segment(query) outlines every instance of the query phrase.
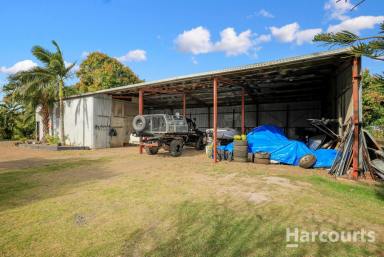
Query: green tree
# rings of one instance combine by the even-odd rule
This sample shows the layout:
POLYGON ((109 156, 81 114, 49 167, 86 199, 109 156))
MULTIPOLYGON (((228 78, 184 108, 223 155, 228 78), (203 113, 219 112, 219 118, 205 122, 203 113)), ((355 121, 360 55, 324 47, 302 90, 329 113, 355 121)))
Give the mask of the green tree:
MULTIPOLYGON (((33 83, 27 81, 22 75, 19 77, 20 74, 16 76, 11 76, 9 79, 9 83, 3 87, 4 92, 7 94, 6 98, 13 102, 16 102, 23 105, 35 110, 39 106, 39 113, 42 118, 43 138, 44 142, 46 137, 49 133, 49 119, 52 108, 54 103, 57 99, 57 95, 56 90, 58 88, 47 79, 45 81, 39 80, 39 82, 33 83)), ((38 72, 38 67, 34 69, 38 72)))
POLYGON ((366 126, 375 125, 384 125, 384 85, 383 81, 376 76, 372 76, 366 68, 362 73, 362 94, 363 116, 363 121, 366 126))
POLYGON ((18 140, 28 138, 32 138, 34 137, 35 127, 35 109, 30 107, 31 106, 23 106, 21 112, 19 112, 17 116, 16 116, 14 129, 12 138, 18 140))
POLYGON ((13 135, 13 133, 16 123, 17 116, 21 109, 21 106, 17 104, 10 102, 6 101, 1 103, 0 104, 0 138, 3 139, 12 139, 13 135))
POLYGON ((72 86, 65 86, 64 89, 64 95, 65 97, 69 97, 75 95, 77 95, 81 93, 77 88, 75 85, 70 85, 72 86))
MULTIPOLYGON (((351 47, 353 53, 357 56, 365 56, 369 58, 381 61, 384 61, 384 21, 380 26, 379 32, 375 35, 361 37, 349 31, 343 31, 335 33, 321 33, 315 36, 313 42, 322 42, 332 47, 337 46, 347 46, 351 47)), ((384 113, 383 109, 384 103, 384 92, 383 88, 384 80, 384 75, 379 75, 371 76, 368 70, 365 70, 362 75, 363 103, 363 119, 365 125, 384 125, 384 113)), ((360 1, 358 5, 362 3, 365 1, 360 1)))
POLYGON ((71 76, 70 70, 74 67, 75 63, 66 66, 61 49, 55 41, 51 41, 57 51, 53 52, 40 46, 34 46, 32 49, 32 54, 44 65, 41 67, 36 67, 26 71, 19 72, 9 77, 10 84, 16 98, 26 103, 34 105, 37 103, 41 105, 42 111, 44 132, 44 137, 48 134, 49 114, 49 110, 53 101, 59 99, 60 121, 60 140, 62 144, 65 144, 64 123, 64 105, 63 101, 64 95, 65 80, 71 76))
POLYGON ((108 55, 98 52, 94 52, 89 54, 85 60, 80 64, 80 68, 76 74, 80 81, 74 86, 82 93, 89 92, 121 86, 131 84, 142 82, 136 74, 129 68, 125 66, 114 58, 108 56, 108 55))
POLYGON ((343 31, 335 33, 321 33, 315 36, 313 42, 322 42, 327 45, 334 46, 348 46, 352 47, 352 51, 357 55, 362 55, 374 59, 384 61, 384 22, 380 24, 380 29, 378 34, 364 37, 361 37, 351 32, 347 31, 343 31))

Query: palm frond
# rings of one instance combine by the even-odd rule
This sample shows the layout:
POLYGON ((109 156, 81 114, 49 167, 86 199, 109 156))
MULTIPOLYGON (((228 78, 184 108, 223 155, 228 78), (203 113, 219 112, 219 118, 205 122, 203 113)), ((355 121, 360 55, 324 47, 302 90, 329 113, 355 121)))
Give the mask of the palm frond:
POLYGON ((72 69, 74 69, 72 68, 76 66, 76 62, 75 62, 73 63, 72 63, 66 67, 65 72, 66 76, 64 77, 68 77, 71 72, 72 69))
POLYGON ((53 55, 53 53, 49 51, 50 50, 44 48, 40 46, 34 46, 31 51, 34 56, 43 63, 47 65, 49 65, 51 59, 53 55))
POLYGON ((341 31, 343 32, 333 33, 321 33, 315 36, 313 41, 316 42, 323 42, 326 44, 334 46, 339 45, 350 45, 354 43, 359 40, 359 38, 356 34, 346 31, 341 31))
POLYGON ((52 44, 55 46, 57 53, 59 53, 62 57, 62 53, 60 48, 58 44, 55 40, 52 40, 52 44))

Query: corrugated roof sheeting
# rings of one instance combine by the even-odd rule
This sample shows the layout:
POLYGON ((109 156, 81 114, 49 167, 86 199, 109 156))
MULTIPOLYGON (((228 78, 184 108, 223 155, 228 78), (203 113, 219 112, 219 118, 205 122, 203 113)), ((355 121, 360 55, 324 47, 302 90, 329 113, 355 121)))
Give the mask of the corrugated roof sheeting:
POLYGON ((335 71, 336 68, 346 62, 351 55, 349 48, 316 53, 273 61, 242 66, 175 77, 130 85, 93 92, 73 97, 80 97, 85 95, 98 94, 112 94, 115 96, 136 96, 139 89, 143 88, 149 91, 156 89, 161 91, 145 92, 145 97, 146 107, 172 107, 182 101, 180 94, 186 93, 189 104, 193 104, 197 107, 212 104, 212 94, 211 89, 213 77, 219 77, 220 81, 218 100, 220 104, 234 105, 239 104, 239 97, 243 88, 247 91, 247 104, 253 104, 256 98, 261 102, 273 102, 277 99, 288 102, 300 98, 304 100, 308 97, 315 97, 307 100, 315 100, 323 88, 322 84, 325 78, 335 71))

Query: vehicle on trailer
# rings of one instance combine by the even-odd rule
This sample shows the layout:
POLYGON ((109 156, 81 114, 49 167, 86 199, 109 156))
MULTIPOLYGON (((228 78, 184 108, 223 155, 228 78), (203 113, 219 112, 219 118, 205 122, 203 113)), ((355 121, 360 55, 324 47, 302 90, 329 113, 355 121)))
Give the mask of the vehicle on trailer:
POLYGON ((148 115, 138 115, 134 117, 132 125, 136 135, 142 138, 142 143, 147 153, 151 155, 157 154, 160 148, 162 148, 169 152, 173 157, 181 156, 184 146, 192 146, 199 150, 204 150, 206 143, 206 133, 199 130, 196 125, 195 121, 178 114, 173 115, 165 114, 150 114, 148 115))

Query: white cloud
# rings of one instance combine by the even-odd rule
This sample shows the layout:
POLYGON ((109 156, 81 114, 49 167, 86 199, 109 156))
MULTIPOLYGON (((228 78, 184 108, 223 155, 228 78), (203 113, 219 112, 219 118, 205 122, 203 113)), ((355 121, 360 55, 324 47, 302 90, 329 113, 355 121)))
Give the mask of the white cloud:
POLYGON ((25 60, 18 62, 10 67, 6 67, 4 66, 0 67, 0 73, 10 74, 14 74, 20 71, 24 71, 28 70, 37 66, 37 64, 31 60, 25 60))
POLYGON ((201 26, 200 26, 187 31, 185 31, 176 38, 175 42, 179 50, 183 52, 190 52, 194 54, 198 54, 207 53, 211 51, 212 51, 212 43, 210 39, 210 33, 208 30, 201 26))
POLYGON ((259 36, 255 39, 255 43, 258 44, 265 43, 271 41, 271 35, 269 34, 263 34, 259 36))
POLYGON ((89 51, 83 51, 81 55, 81 56, 83 59, 87 58, 90 53, 89 51))
POLYGON ((353 8, 353 4, 350 3, 350 1, 346 1, 342 0, 337 2, 336 0, 330 0, 324 4, 324 9, 331 20, 332 19, 345 20, 349 18, 346 14, 348 12, 353 8))
POLYGON ((310 43, 315 35, 321 32, 322 30, 321 28, 317 28, 302 30, 300 30, 300 26, 297 22, 293 22, 295 23, 288 24, 279 28, 280 27, 270 27, 271 34, 280 41, 283 42, 287 43, 294 42, 298 45, 302 45, 304 43, 308 42, 310 43))
POLYGON ((130 51, 126 54, 120 57, 116 57, 117 60, 121 62, 137 62, 146 61, 147 59, 146 55, 146 51, 145 50, 137 49, 136 50, 132 50, 130 51))
POLYGON ((198 63, 197 59, 196 59, 194 55, 193 57, 192 55, 191 60, 194 65, 197 65, 198 63))
POLYGON ((253 12, 252 14, 246 16, 246 19, 251 19, 257 16, 260 16, 266 18, 274 18, 275 16, 271 13, 264 9, 262 9, 257 12, 253 12))
POLYGON ((329 26, 327 31, 330 32, 339 32, 345 30, 349 31, 353 33, 359 34, 361 30, 374 28, 375 25, 380 23, 384 21, 384 16, 359 16, 357 17, 345 20, 340 23, 336 25, 331 25, 329 26))
MULTIPOLYGON (((80 67, 78 64, 75 64, 71 70, 72 71, 76 72, 77 71, 81 68, 80 67)), ((66 68, 70 66, 71 65, 73 64, 70 62, 64 61, 65 66, 66 68)))
POLYGON ((242 54, 247 53, 250 48, 251 48, 253 43, 252 44, 251 36, 252 34, 250 30, 245 30, 247 31, 242 32, 237 35, 235 30, 232 28, 225 28, 220 34, 221 40, 215 44, 215 51, 221 51, 225 52, 226 55, 230 56, 234 56, 242 54))
POLYGON ((220 32, 220 40, 215 43, 211 41, 210 36, 210 31, 201 26, 200 26, 187 31, 185 31, 176 38, 175 42, 178 49, 183 52, 189 52, 196 55, 205 53, 214 52, 223 52, 228 56, 234 56, 247 53, 253 45, 252 38, 252 32, 249 30, 237 34, 234 28, 227 28, 220 32))
POLYGON ((282 42, 291 42, 295 40, 295 36, 297 32, 298 32, 300 27, 298 23, 296 22, 294 23, 288 24, 279 28, 277 27, 270 27, 270 30, 273 36, 282 42))
POLYGON ((267 11, 268 10, 262 9, 258 12, 258 15, 266 18, 274 18, 274 15, 267 11))
POLYGON ((310 29, 298 31, 296 34, 296 40, 295 38, 296 44, 301 45, 306 42, 312 42, 314 36, 322 32, 322 29, 320 28, 316 28, 314 29, 310 29))

